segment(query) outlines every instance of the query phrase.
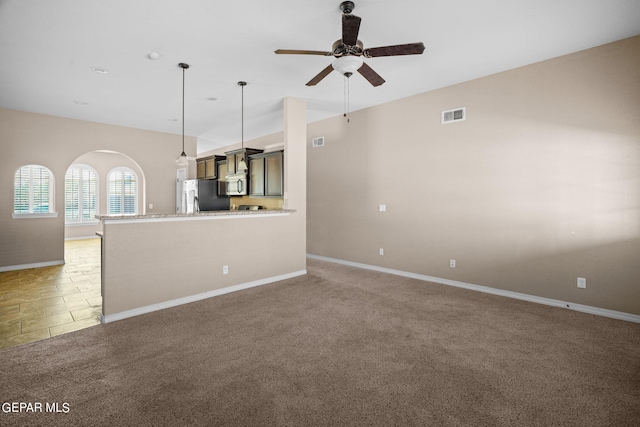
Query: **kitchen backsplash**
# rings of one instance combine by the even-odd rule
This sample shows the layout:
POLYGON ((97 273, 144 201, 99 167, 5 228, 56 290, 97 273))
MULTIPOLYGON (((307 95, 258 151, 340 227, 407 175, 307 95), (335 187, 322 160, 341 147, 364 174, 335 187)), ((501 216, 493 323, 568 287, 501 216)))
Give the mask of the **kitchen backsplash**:
POLYGON ((236 210, 239 205, 257 205, 261 206, 265 209, 282 209, 284 205, 284 198, 271 198, 273 197, 265 198, 253 198, 249 196, 231 196, 230 199, 230 205, 232 210, 234 205, 235 205, 236 210))

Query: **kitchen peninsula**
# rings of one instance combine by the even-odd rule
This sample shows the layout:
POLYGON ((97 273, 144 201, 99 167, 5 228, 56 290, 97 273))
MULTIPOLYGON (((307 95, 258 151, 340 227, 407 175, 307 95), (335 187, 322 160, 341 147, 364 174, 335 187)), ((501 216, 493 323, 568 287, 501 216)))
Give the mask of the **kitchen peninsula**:
MULTIPOLYGON (((137 216, 99 216, 102 226, 102 322, 109 322, 305 274, 306 269, 306 107, 303 100, 286 97, 283 101, 283 132, 250 141, 261 148, 276 141, 284 141, 282 148, 287 154, 284 159, 284 188, 281 208, 256 210, 211 211, 194 214, 149 214, 137 216)), ((191 177, 195 177, 196 165, 194 163, 191 177)))
POLYGON ((145 313, 305 274, 304 239, 299 232, 297 210, 289 209, 272 210, 215 211, 192 214, 155 214, 124 216, 97 216, 103 222, 102 243, 102 271, 103 323, 117 320, 145 313))

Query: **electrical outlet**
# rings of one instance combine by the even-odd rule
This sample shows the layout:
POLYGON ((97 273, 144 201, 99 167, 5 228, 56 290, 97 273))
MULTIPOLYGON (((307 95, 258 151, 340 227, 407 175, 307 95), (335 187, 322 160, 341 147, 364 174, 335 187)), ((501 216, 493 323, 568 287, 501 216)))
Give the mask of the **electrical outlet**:
POLYGON ((384 250, 383 248, 379 248, 379 255, 382 256, 384 255, 384 250))
POLYGON ((149 210, 152 210, 153 208, 153 203, 149 203, 148 207, 149 205, 149 210))
POLYGON ((225 275, 229 273, 229 269, 227 265, 224 265, 223 268, 223 274, 225 275))
POLYGON ((382 212, 386 212, 386 205, 384 204, 380 204, 379 207, 379 211, 382 212))
POLYGON ((577 287, 582 289, 586 289, 586 278, 577 277, 577 287))
POLYGON ((454 259, 450 259, 450 267, 452 268, 456 268, 456 260, 454 259))

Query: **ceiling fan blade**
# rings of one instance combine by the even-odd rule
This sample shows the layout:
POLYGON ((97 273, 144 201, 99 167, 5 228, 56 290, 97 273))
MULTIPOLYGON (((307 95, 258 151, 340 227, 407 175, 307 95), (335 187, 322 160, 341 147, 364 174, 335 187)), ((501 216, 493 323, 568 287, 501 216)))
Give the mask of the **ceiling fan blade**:
POLYGON ((369 66, 364 62, 361 67, 357 71, 364 77, 375 87, 379 86, 386 81, 376 72, 369 66))
POLYGON ((294 54, 309 55, 332 56, 332 52, 328 51, 303 50, 283 49, 280 49, 273 51, 277 54, 294 54))
POLYGON ((407 55, 422 54, 425 49, 425 45, 421 42, 419 43, 414 43, 399 45, 388 46, 372 48, 368 48, 363 51, 363 55, 368 58, 386 56, 394 56, 407 55))
POLYGON ((361 18, 354 15, 348 14, 343 14, 342 19, 342 40, 343 44, 350 46, 355 46, 357 41, 361 19, 361 18))
POLYGON ((330 64, 307 83, 305 84, 308 86, 313 86, 320 82, 323 79, 332 71, 333 71, 333 66, 330 64))

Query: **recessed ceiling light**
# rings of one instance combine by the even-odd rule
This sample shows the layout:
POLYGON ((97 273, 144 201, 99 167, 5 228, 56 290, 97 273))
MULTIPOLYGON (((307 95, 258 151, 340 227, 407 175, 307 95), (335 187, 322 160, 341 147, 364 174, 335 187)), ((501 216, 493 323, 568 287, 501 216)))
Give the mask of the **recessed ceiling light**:
POLYGON ((104 74, 108 74, 109 72, 109 70, 105 68, 101 67, 93 66, 89 68, 96 73, 104 74))
POLYGON ((160 53, 156 52, 149 52, 147 56, 150 60, 155 60, 159 59, 162 55, 160 53))

